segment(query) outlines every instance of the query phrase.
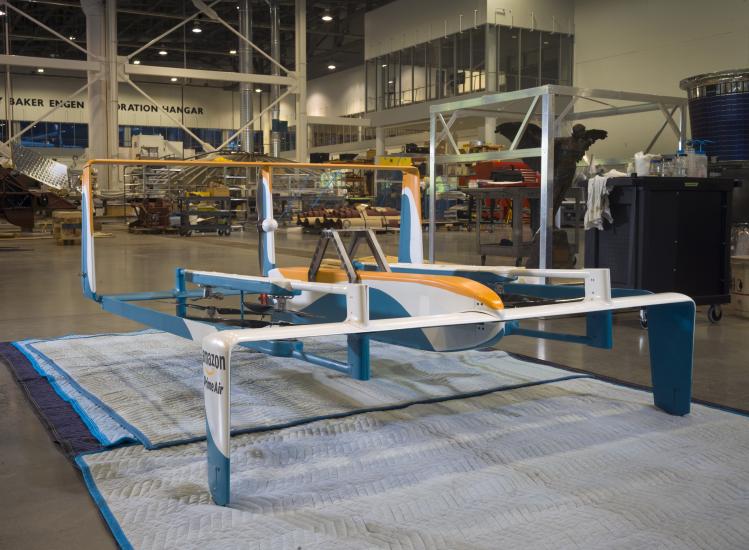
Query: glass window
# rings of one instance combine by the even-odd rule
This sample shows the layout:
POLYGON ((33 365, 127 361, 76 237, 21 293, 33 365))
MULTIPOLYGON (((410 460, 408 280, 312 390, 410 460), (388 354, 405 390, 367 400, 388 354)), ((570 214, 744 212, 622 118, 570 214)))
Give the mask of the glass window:
POLYGON ((561 35, 554 33, 549 33, 541 32, 541 76, 540 85, 551 84, 558 84, 560 81, 560 62, 561 58, 560 41, 561 35))
POLYGON ((78 147, 85 148, 89 146, 88 124, 76 124, 76 141, 78 147))
POLYGON ((400 70, 399 74, 400 96, 400 105, 414 103, 414 69, 413 62, 414 48, 407 48, 400 52, 400 70))
POLYGON ((400 52, 393 52, 388 55, 387 80, 387 94, 388 105, 391 107, 399 106, 400 102, 400 78, 400 52))
POLYGON ((377 77, 378 69, 377 57, 366 61, 365 75, 366 103, 365 108, 367 112, 375 111, 377 108, 377 77))
POLYGON ((413 101, 418 102, 425 101, 427 96, 426 94, 427 84, 427 44, 419 44, 413 48, 413 101))
POLYGON ((455 86, 455 94, 467 93, 472 91, 471 72, 471 58, 472 54, 471 45, 471 33, 468 31, 456 34, 455 39, 456 50, 455 55, 456 63, 455 86))
POLYGON ((520 83, 520 88, 531 88, 539 85, 540 73, 541 43, 541 32, 522 29, 520 30, 521 44, 521 61, 520 74, 521 78, 520 83))
POLYGON ((573 49, 574 37, 571 35, 560 35, 560 84, 571 86, 573 73, 572 74, 573 62, 573 49))
POLYGON ((183 140, 183 130, 180 128, 165 128, 165 138, 169 141, 173 141, 178 142, 183 140))
POLYGON ((426 45, 427 53, 427 100, 432 100, 441 97, 439 92, 441 79, 440 75, 441 71, 440 69, 441 49, 439 40, 433 40, 426 45))
POLYGON ((452 35, 440 40, 441 46, 441 60, 438 85, 438 93, 440 98, 453 96, 456 92, 456 35, 452 35))
POLYGON ((520 30, 503 27, 499 27, 498 54, 499 69, 498 80, 498 91, 513 91, 519 89, 519 66, 520 44, 520 30))
POLYGON ((380 90, 381 104, 383 108, 391 108, 395 106, 395 95, 396 85, 395 81, 394 54, 391 53, 381 57, 380 74, 380 90))
POLYGON ((484 25, 471 30, 471 50, 470 71, 471 91, 475 92, 486 89, 486 29, 484 25))
MULTIPOLYGON (((59 127, 56 129, 54 123, 39 122, 21 136, 21 145, 29 147, 59 147, 59 127), (48 128, 48 123, 51 126, 48 128)), ((31 123, 30 121, 20 121, 21 130, 28 128, 31 123)))
POLYGON ((416 102, 427 101, 490 89, 502 92, 548 84, 571 84, 572 74, 573 36, 562 34, 490 25, 470 29, 375 58, 366 62, 365 109, 369 111, 391 108, 416 102), (486 45, 494 49, 496 41, 496 66, 486 67, 486 45))

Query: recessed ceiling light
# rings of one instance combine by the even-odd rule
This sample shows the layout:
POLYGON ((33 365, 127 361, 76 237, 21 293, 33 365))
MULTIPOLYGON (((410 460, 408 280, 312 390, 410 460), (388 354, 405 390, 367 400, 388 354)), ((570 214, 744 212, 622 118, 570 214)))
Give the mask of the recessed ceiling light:
POLYGON ((166 56, 168 53, 167 51, 162 49, 163 50, 159 50, 158 54, 162 56, 166 56))
POLYGON ((44 73, 45 69, 43 68, 37 68, 36 71, 38 73, 44 73))
POLYGON ((0 9, 0 16, 2 16, 6 15, 6 12, 4 10, 0 9))
POLYGON ((237 50, 235 49, 231 49, 230 51, 229 49, 229 54, 231 55, 235 55, 237 54, 237 50))
POLYGON ((172 82, 177 82, 178 78, 176 77, 171 77, 170 80, 172 82))
POLYGON ((74 41, 76 40, 76 37, 72 35, 71 34, 68 38, 69 40, 74 41))
POLYGON ((388 83, 389 84, 393 84, 394 82, 393 80, 389 80, 388 83))
POLYGON ((257 93, 261 93, 262 91, 262 89, 258 88, 257 87, 254 91, 257 93))
POLYGON ((322 16, 322 20, 326 22, 329 22, 333 20, 333 18, 329 13, 328 15, 327 13, 322 16))
POLYGON ((337 67, 333 64, 330 64, 326 67, 330 70, 335 70, 336 68, 337 67))
POLYGON ((133 64, 136 65, 142 64, 140 63, 142 62, 138 59, 134 59, 136 60, 133 60, 133 64))
POLYGON ((382 68, 386 68, 387 66, 386 62, 385 64, 382 64, 382 68))

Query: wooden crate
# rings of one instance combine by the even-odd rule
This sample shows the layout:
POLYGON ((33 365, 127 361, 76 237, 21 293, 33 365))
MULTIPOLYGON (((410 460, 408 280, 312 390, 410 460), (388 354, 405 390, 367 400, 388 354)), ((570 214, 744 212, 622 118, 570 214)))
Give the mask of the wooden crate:
POLYGON ((81 211, 57 210, 52 213, 53 223, 53 236, 58 245, 67 244, 80 244, 81 236, 81 211))

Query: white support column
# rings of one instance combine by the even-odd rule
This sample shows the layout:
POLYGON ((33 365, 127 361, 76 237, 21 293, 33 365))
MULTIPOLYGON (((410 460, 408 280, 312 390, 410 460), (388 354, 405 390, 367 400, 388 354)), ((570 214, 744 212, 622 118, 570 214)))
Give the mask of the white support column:
MULTIPOLYGON (((280 64, 280 27, 278 11, 278 0, 270 0, 269 11, 270 9, 271 39, 271 56, 280 64)), ((277 130, 280 123, 280 103, 277 103, 271 111, 271 156, 280 157, 280 132, 277 130)), ((274 83, 271 87, 271 93, 270 100, 275 101, 280 95, 280 86, 274 83)), ((273 76, 280 76, 279 65, 272 65, 271 68, 273 76)))
MULTIPOLYGON (((240 127, 244 126, 253 118, 252 95, 254 86, 249 82, 240 82, 240 127)), ((252 9, 250 0, 241 0, 239 7, 239 27, 241 34, 251 41, 252 9)), ((252 65, 252 51, 248 43, 243 40, 239 40, 239 72, 246 73, 254 73, 252 65)), ((253 152, 253 134, 254 128, 248 126, 240 135, 241 149, 245 152, 253 152)))
POLYGON ((306 0, 295 0, 296 77, 297 81, 296 110, 296 161, 301 162, 308 162, 308 146, 307 113, 306 107, 307 97, 306 91, 307 71, 306 22, 306 0))
POLYGON ((678 126, 679 130, 679 139, 678 144, 679 150, 683 151, 686 149, 687 135, 687 104, 682 104, 679 108, 679 122, 678 126))
MULTIPOLYGON (((119 158, 119 131, 118 102, 119 74, 117 28, 117 0, 106 0, 107 31, 106 38, 107 92, 107 107, 106 111, 107 123, 107 158, 119 158)), ((121 188, 121 182, 119 176, 119 170, 117 166, 108 166, 108 190, 117 190, 121 188)))
MULTIPOLYGON (((239 82, 239 126, 241 127, 248 123, 252 118, 252 92, 254 87, 251 82, 239 82)), ((250 41, 252 41, 252 5, 250 0, 241 0, 239 7, 239 32, 250 41)), ((253 73, 252 60, 252 50, 247 42, 239 40, 239 72, 244 73, 253 73)), ((239 139, 242 149, 246 153, 251 153, 253 150, 253 134, 254 128, 248 126, 240 135, 239 139)))
POLYGON ((552 257, 554 224, 553 200, 554 194, 554 154, 555 132, 555 96, 552 92, 548 92, 542 96, 542 124, 541 157, 540 224, 539 230, 540 232, 539 269, 549 269, 553 267, 552 257))
POLYGON ((430 113, 430 118, 429 141, 430 145, 428 174, 429 204, 428 255, 430 264, 435 262, 436 215, 435 210, 436 202, 435 198, 436 186, 436 165, 435 161, 436 149, 436 117, 434 113, 430 113))
POLYGON ((375 153, 377 156, 381 156, 385 155, 385 136, 384 127, 379 126, 375 128, 375 153))
MULTIPOLYGON (((385 155, 385 146, 384 127, 379 126, 375 128, 375 163, 379 162, 378 161, 378 157, 385 155)), ((378 190, 377 182, 379 181, 379 171, 375 170, 373 175, 375 186, 375 195, 378 190)))
MULTIPOLYGON (((493 93, 497 91, 497 78, 498 74, 497 61, 497 36, 496 27, 487 23, 485 37, 485 71, 486 93, 493 93)), ((496 135, 497 117, 486 117, 484 120, 484 141, 486 145, 496 144, 496 135)))
MULTIPOLYGON (((89 158, 107 158, 109 153, 108 142, 107 115, 108 108, 107 101, 107 83, 105 78, 97 81, 99 74, 94 71, 88 71, 87 75, 88 81, 91 85, 88 90, 88 129, 89 143, 88 154, 89 158)), ((86 18, 86 45, 89 53, 87 57, 88 61, 93 61, 106 58, 107 45, 106 40, 106 31, 105 4, 103 0, 82 0, 81 6, 86 18)), ((109 188, 108 177, 106 173, 101 173, 98 178, 98 184, 104 188, 109 188)))

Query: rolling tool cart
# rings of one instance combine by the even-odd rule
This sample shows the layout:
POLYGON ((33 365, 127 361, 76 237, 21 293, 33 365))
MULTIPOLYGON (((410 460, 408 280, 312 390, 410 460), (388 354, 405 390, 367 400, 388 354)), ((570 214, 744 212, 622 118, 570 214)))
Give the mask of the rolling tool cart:
MULTIPOLYGON (((730 224, 733 189, 738 183, 731 179, 720 178, 668 177, 627 177, 610 179, 610 207, 614 224, 606 222, 604 231, 594 229, 586 231, 585 254, 585 267, 610 268, 611 287, 644 289, 653 292, 679 292, 690 296, 697 305, 708 305, 708 319, 715 324, 722 318, 721 304, 730 303, 730 224)), ((642 310, 640 324, 647 327, 647 318, 642 310)))
POLYGON ((215 232, 223 236, 228 236, 231 232, 232 213, 230 196, 209 196, 185 195, 179 197, 177 201, 180 219, 180 235, 189 236, 194 232, 208 233, 215 232))

